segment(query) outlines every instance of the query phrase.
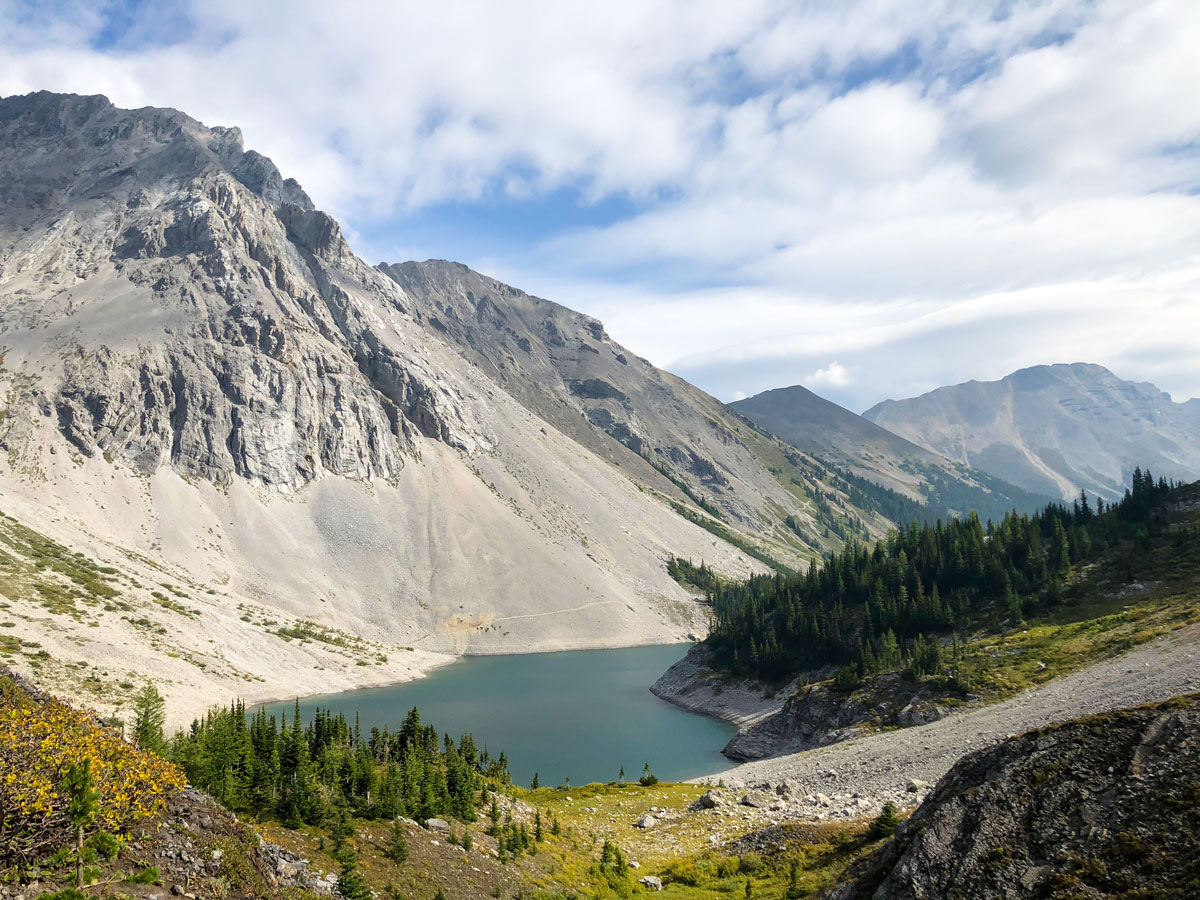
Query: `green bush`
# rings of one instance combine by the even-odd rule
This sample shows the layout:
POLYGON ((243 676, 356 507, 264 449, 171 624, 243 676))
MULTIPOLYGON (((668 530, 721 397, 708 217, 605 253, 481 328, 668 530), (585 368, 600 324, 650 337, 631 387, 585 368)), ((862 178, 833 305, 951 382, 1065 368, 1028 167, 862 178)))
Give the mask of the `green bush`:
POLYGON ((663 881, 669 883, 677 883, 694 887, 699 886, 707 879, 691 860, 676 860, 669 864, 663 874, 663 881))
POLYGON ((156 866, 149 866, 141 871, 126 878, 126 882, 133 884, 153 885, 159 883, 161 879, 161 870, 156 866))
POLYGON ((753 874, 759 871, 763 868, 763 861, 760 855, 755 852, 750 852, 741 856, 739 862, 739 872, 743 874, 753 874))
POLYGON ((860 688, 862 681, 856 666, 850 665, 839 670, 836 674, 833 681, 833 686, 834 690, 844 693, 849 693, 860 688))
POLYGON ((109 832, 101 831, 89 837, 85 844, 87 848, 93 850, 99 858, 110 861, 117 857, 121 848, 121 841, 109 832))
POLYGON ((880 814, 872 823, 869 830, 870 839, 879 839, 892 836, 900 822, 896 806, 889 800, 884 806, 880 814))

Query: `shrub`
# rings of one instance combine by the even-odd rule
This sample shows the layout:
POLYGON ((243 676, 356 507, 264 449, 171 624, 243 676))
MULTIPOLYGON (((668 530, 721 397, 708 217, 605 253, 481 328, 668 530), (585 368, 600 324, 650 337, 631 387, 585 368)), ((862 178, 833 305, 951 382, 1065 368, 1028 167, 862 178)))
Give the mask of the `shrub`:
POLYGON ((88 715, 56 701, 40 703, 20 699, 0 709, 0 808, 5 810, 5 840, 0 845, 0 863, 27 863, 69 842, 71 828, 67 797, 62 789, 62 773, 89 760, 90 773, 97 800, 94 824, 106 831, 119 834, 136 822, 157 816, 165 808, 167 796, 187 783, 181 770, 153 753, 141 752, 125 743, 118 734, 95 724, 88 715))
POLYGON ((754 852, 750 852, 741 856, 739 862, 739 871, 743 874, 753 874, 761 870, 763 866, 763 861, 760 855, 754 852))
POLYGON ((663 874, 664 881, 671 883, 677 883, 695 887, 700 885, 705 879, 703 873, 698 870, 694 862, 687 860, 676 860, 669 864, 663 874))
POLYGON ((896 806, 889 800, 884 806, 880 814, 872 823, 869 830, 869 837, 874 840, 892 836, 900 822, 896 806))
POLYGON ((141 871, 127 877, 125 881, 132 884, 151 885, 158 884, 161 879, 161 872, 159 868, 155 866, 148 866, 141 871))
POLYGON ((833 681, 833 686, 834 690, 844 693, 849 693, 859 688, 862 684, 862 680, 856 667, 852 665, 842 669, 837 672, 833 681))

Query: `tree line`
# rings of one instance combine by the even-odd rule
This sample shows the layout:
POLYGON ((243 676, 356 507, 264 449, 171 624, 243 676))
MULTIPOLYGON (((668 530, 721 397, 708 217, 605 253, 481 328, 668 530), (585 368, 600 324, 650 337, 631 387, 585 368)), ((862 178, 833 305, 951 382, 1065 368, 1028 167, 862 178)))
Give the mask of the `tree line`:
POLYGON ((398 732, 374 728, 364 735, 356 718, 352 726, 344 715, 318 709, 310 723, 303 722, 298 703, 289 722, 286 712, 278 720, 263 709, 249 717, 242 701, 213 709, 168 740, 162 732, 162 698, 151 684, 136 698, 133 735, 139 747, 157 751, 181 767, 190 782, 233 811, 277 819, 289 826, 321 825, 347 815, 367 819, 451 817, 467 823, 476 821, 477 799, 486 782, 506 784, 511 782, 506 755, 491 756, 486 747, 479 751, 470 733, 455 740, 422 723, 417 707, 410 710, 398 732))
POLYGON ((717 581, 707 569, 676 558, 670 563, 673 576, 705 587, 713 608, 713 628, 706 642, 717 665, 735 674, 773 681, 829 666, 854 666, 858 677, 908 666, 916 674, 935 674, 943 663, 940 637, 991 615, 1014 622, 1060 603, 1070 566, 1095 559, 1104 551, 1123 542, 1144 543, 1158 526, 1154 513, 1176 486, 1137 468, 1124 500, 1107 506, 1099 499, 1094 508, 1085 492, 1073 504, 1051 503, 1033 516, 1009 512, 998 525, 981 522, 977 514, 931 525, 913 520, 870 548, 854 541, 819 565, 814 561, 804 575, 762 574, 740 582, 717 581))

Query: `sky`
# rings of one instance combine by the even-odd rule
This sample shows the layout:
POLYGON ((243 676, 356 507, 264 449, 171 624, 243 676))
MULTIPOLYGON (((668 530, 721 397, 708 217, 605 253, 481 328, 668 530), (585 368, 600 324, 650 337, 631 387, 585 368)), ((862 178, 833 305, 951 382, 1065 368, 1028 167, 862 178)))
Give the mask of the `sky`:
POLYGON ((446 257, 602 319, 615 340, 727 401, 797 382, 854 410, 970 379, 990 380, 1029 364, 1082 361, 1101 363, 1123 378, 1153 382, 1180 400, 1200 395, 1200 8, 1196 0, 995 0, 828 0, 690 0, 355 2, 256 0, 73 2, 0 0, 0 96, 45 90, 106 94, 117 106, 172 106, 212 125, 233 125, 342 223, 356 251, 370 262, 446 257))

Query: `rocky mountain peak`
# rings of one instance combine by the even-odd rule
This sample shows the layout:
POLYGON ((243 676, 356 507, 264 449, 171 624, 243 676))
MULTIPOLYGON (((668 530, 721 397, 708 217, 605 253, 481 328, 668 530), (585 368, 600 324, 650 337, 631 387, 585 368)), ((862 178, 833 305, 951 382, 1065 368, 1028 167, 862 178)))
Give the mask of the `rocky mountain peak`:
POLYGON ((54 411, 62 433, 85 455, 103 451, 148 472, 165 462, 183 472, 222 482, 238 475, 275 488, 296 489, 326 471, 353 477, 391 477, 401 467, 417 432, 460 447, 472 446, 471 427, 448 411, 435 375, 399 340, 405 326, 402 296, 394 284, 354 257, 338 225, 260 153, 244 151, 240 129, 208 127, 173 109, 118 110, 104 98, 43 93, 0 100, 0 180, 12 194, 0 215, 1 287, 9 297, 4 324, 15 359, 37 357, 44 365, 46 341, 52 339, 58 364, 31 400, 54 411))
POLYGON ((975 381, 941 388, 915 398, 883 401, 863 416, 914 443, 1029 490, 1074 499, 1082 489, 1110 499, 1121 496, 1135 467, 1149 468, 1157 475, 1181 479, 1200 478, 1200 424, 1190 404, 1178 404, 1153 384, 1123 380, 1103 366, 1087 363, 1029 366, 992 383, 975 381))

